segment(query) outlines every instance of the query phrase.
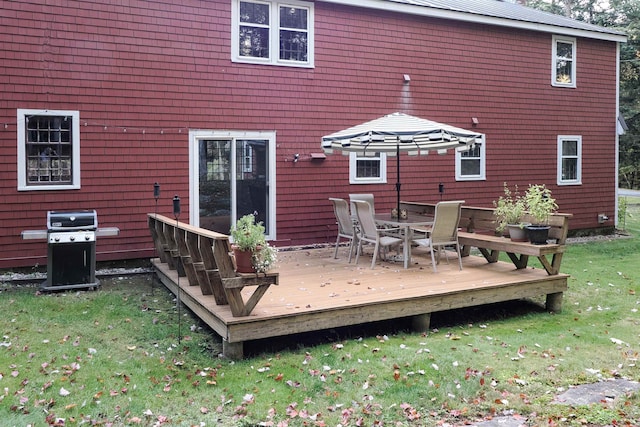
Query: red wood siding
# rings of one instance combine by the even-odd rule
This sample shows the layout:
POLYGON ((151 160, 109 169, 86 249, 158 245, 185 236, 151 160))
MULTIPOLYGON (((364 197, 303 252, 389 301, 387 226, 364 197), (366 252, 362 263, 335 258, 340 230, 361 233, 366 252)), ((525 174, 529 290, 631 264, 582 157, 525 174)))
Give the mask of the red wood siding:
POLYGON ((21 230, 45 228, 46 210, 88 208, 97 209, 101 226, 119 226, 120 236, 98 239, 99 260, 153 256, 145 214, 154 211, 153 182, 163 185, 158 212, 171 215, 171 198, 177 193, 182 199, 182 218, 188 218, 189 172, 188 129, 276 130, 277 134, 277 237, 282 245, 334 240, 335 226, 328 197, 357 192, 375 192, 377 209, 390 209, 395 200, 395 158, 389 161, 388 184, 349 186, 347 158, 336 154, 320 162, 309 162, 309 154, 320 151, 320 136, 396 111, 468 128, 474 116, 481 122, 475 129, 487 135, 487 181, 455 182, 453 153, 416 159, 402 156, 402 199, 427 202, 438 200, 438 183, 445 183, 445 198, 465 199, 468 204, 487 206, 500 194, 503 181, 525 187, 529 183, 547 183, 557 197, 561 210, 573 213, 571 228, 596 228, 598 212, 613 218, 615 191, 616 43, 578 39, 576 89, 551 88, 551 34, 408 16, 315 2, 315 69, 238 64, 230 62, 231 0, 131 1, 124 6, 105 2, 62 0, 38 4, 20 1, 0 2, 0 196, 0 268, 45 262, 46 246, 42 241, 21 241, 21 230), (17 191, 16 112, 17 108, 80 110, 82 189, 69 191, 17 191), (583 135, 583 185, 556 187, 556 140, 558 134, 583 135), (410 74, 412 83, 404 86, 402 74, 410 74), (290 162, 294 153, 301 153, 301 162, 290 162))

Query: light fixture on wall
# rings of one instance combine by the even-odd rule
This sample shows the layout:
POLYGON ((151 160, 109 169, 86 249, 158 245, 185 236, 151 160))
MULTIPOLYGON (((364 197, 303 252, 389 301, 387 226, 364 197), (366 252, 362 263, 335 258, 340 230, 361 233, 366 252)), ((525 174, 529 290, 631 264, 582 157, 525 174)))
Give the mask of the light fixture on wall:
POLYGON ((409 74, 404 74, 403 76, 403 80, 405 84, 406 84, 410 83, 411 79, 409 74))
POLYGON ((471 120, 473 126, 477 126, 479 123, 479 121, 477 117, 472 117, 471 120))

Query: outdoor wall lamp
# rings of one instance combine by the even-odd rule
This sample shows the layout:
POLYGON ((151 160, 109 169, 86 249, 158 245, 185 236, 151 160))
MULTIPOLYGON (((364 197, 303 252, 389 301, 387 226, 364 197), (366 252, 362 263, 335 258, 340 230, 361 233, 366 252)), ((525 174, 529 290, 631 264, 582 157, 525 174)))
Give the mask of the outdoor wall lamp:
POLYGON ((479 121, 477 117, 472 117, 471 120, 473 126, 477 126, 479 123, 479 121))
POLYGON ((404 74, 403 76, 403 80, 405 84, 411 83, 410 82, 411 79, 409 74, 404 74))

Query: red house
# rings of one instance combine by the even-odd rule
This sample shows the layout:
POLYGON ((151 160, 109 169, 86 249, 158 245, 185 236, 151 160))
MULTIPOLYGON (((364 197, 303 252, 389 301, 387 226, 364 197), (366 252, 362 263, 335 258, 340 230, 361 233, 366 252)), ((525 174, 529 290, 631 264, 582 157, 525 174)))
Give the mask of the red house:
POLYGON ((340 0, 236 0, 26 1, 0 2, 0 269, 46 263, 46 243, 21 239, 22 230, 45 229, 48 210, 96 209, 100 226, 120 227, 120 235, 97 241, 98 261, 154 256, 153 245, 145 222, 148 211, 171 215, 173 195, 181 197, 181 220, 226 233, 233 218, 255 211, 278 246, 332 241, 336 229, 328 197, 356 192, 376 194, 376 209, 391 209, 395 200, 395 160, 322 155, 321 136, 397 111, 484 133, 485 141, 469 153, 402 158, 402 199, 432 203, 440 199, 464 199, 469 205, 488 206, 501 194, 504 181, 526 188, 529 183, 543 183, 552 189, 562 212, 572 212, 571 229, 592 229, 615 226, 617 173, 618 50, 626 38, 622 33, 500 1, 340 0), (156 204, 152 187, 158 182, 161 192, 156 204))

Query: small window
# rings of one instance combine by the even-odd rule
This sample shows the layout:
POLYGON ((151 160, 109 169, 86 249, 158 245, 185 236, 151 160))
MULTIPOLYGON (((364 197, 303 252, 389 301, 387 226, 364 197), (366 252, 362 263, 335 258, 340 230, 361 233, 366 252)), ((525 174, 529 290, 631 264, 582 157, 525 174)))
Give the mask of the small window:
POLYGON ((233 0, 232 20, 232 60, 238 62, 304 67, 313 67, 313 3, 290 1, 281 3, 276 1, 257 1, 233 0))
POLYGON ((350 153, 350 184, 363 184, 386 183, 386 153, 373 153, 370 155, 365 156, 357 153, 350 153))
POLYGON ((72 111, 30 110, 21 109, 17 111, 18 163, 18 190, 51 190, 74 189, 80 188, 80 163, 79 112, 72 111))
POLYGON ((482 142, 474 144, 469 150, 458 152, 456 152, 456 180, 461 181, 486 180, 485 166, 486 160, 484 138, 482 142))
POLYGON ((557 181, 558 185, 577 185, 581 184, 581 175, 582 145, 581 136, 558 136, 558 166, 557 164, 558 174, 557 181))
POLYGON ((553 36, 552 55, 553 55, 552 66, 552 86, 576 88, 576 39, 572 38, 553 36))

